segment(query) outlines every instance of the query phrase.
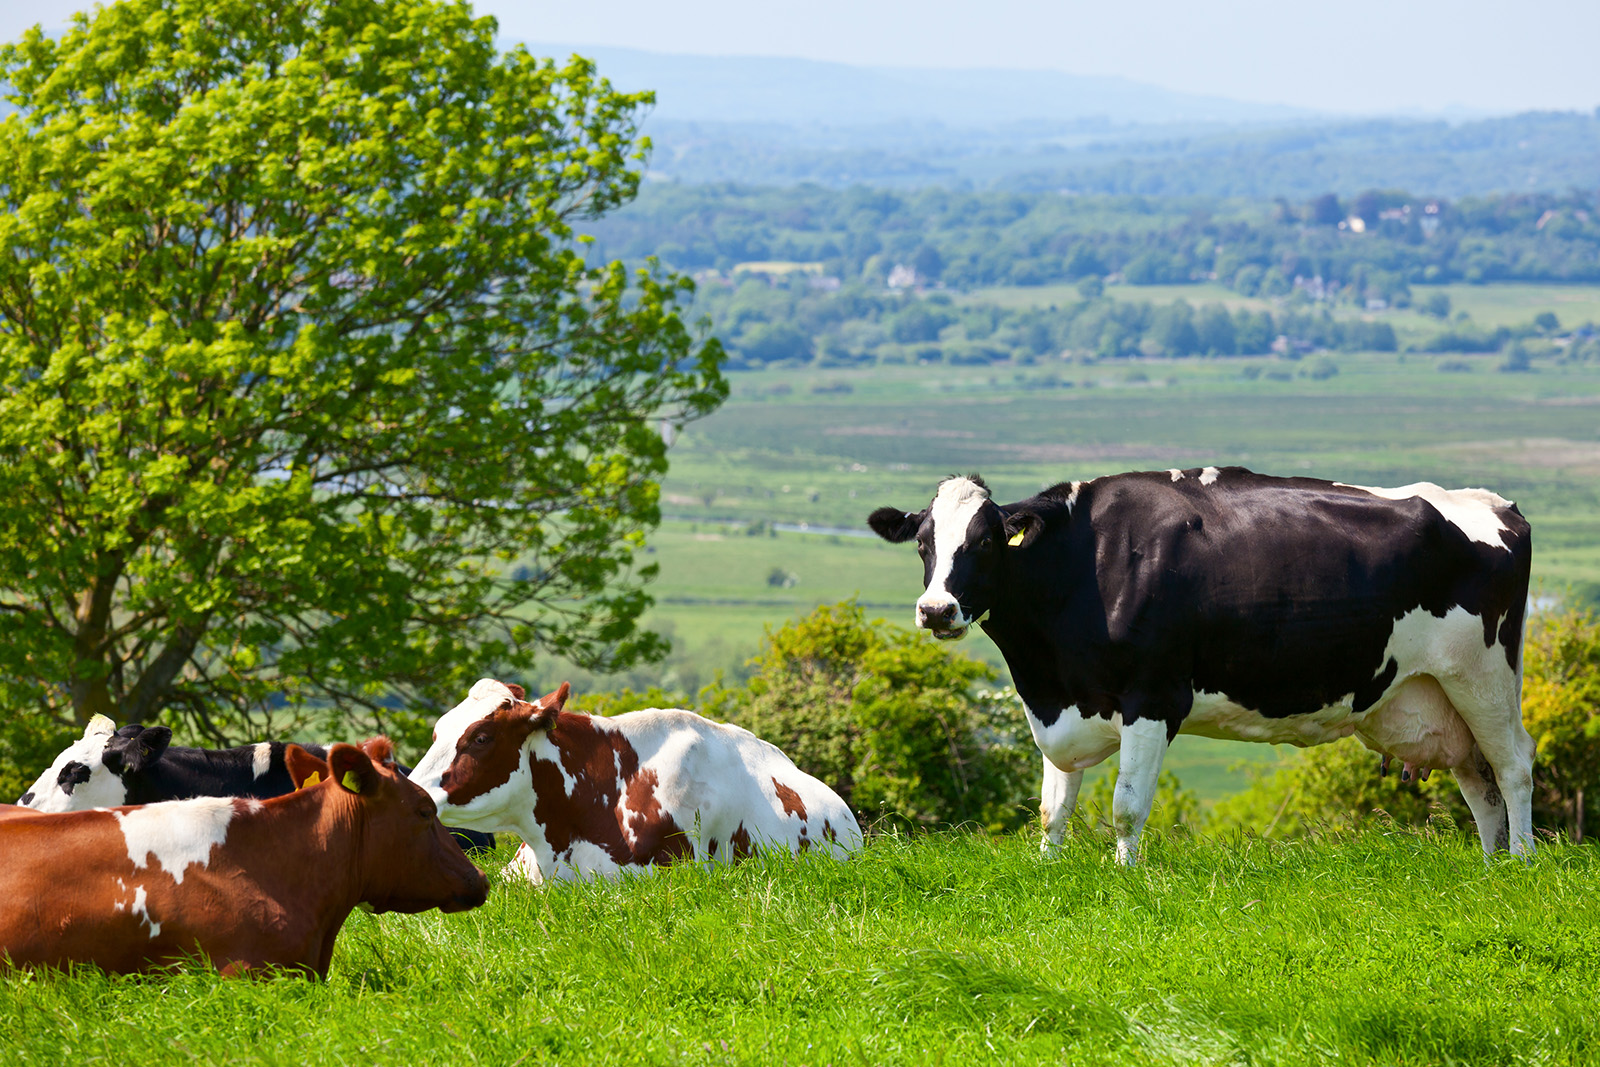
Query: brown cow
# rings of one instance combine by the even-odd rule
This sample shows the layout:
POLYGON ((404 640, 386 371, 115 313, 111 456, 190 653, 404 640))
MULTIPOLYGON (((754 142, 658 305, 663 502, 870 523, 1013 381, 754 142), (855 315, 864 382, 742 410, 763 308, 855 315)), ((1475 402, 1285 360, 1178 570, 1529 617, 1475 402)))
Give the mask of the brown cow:
POLYGON ((135 972, 203 955, 226 976, 260 968, 280 968, 326 975, 338 932, 350 911, 363 902, 377 911, 465 910, 484 903, 488 885, 438 820, 432 800, 388 765, 391 744, 381 737, 360 746, 334 744, 324 762, 294 745, 287 755, 292 776, 308 787, 272 800, 205 798, 61 814, 0 815, 0 957, 16 967, 93 963, 110 972, 135 972))

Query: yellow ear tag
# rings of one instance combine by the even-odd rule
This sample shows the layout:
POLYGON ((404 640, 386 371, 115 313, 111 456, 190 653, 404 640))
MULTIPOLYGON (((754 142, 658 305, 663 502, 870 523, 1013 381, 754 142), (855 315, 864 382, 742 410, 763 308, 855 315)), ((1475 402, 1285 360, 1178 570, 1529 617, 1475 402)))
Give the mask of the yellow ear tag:
POLYGON ((1014 547, 1020 546, 1026 535, 1026 530, 1020 530, 1007 541, 1008 545, 1014 547))
POLYGON ((341 784, 348 790, 354 793, 361 793, 360 781, 354 771, 347 771, 341 779, 341 784))
POLYGON ((304 789, 318 784, 321 780, 320 772, 313 772, 305 778, 301 784, 300 788, 304 789))

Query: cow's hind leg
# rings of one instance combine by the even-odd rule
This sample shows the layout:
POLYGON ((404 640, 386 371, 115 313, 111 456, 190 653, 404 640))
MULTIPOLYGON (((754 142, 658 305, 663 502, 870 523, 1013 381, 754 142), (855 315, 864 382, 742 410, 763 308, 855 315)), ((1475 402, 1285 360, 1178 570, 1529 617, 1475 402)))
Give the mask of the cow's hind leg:
POLYGON ((1466 773, 1456 768, 1462 791, 1479 822, 1480 835, 1487 849, 1491 836, 1484 831, 1484 816, 1480 815, 1469 789, 1478 791, 1488 816, 1496 798, 1504 811, 1507 838, 1500 840, 1499 815, 1494 815, 1492 838, 1498 847, 1508 847, 1513 854, 1524 855, 1533 852, 1534 842, 1531 814, 1532 790, 1532 766, 1536 745, 1521 722, 1520 687, 1514 675, 1505 682, 1487 684, 1442 676, 1439 680, 1449 698, 1473 734, 1477 753, 1466 773))
POLYGON ((1492 768, 1478 748, 1474 745, 1469 762, 1452 769, 1463 797, 1472 812, 1486 857, 1498 850, 1507 848, 1509 843, 1509 830, 1507 810, 1492 768))
POLYGON ((1076 806, 1083 778, 1083 770, 1061 771, 1045 756, 1043 762, 1043 780, 1041 792, 1041 815, 1043 826, 1042 852, 1047 854, 1060 845, 1076 806))
POLYGON ((1169 740, 1165 723, 1154 719, 1141 719, 1122 728, 1119 769, 1113 799, 1113 825, 1117 838, 1117 860, 1130 867, 1137 862, 1139 837, 1151 811, 1162 764, 1169 740))

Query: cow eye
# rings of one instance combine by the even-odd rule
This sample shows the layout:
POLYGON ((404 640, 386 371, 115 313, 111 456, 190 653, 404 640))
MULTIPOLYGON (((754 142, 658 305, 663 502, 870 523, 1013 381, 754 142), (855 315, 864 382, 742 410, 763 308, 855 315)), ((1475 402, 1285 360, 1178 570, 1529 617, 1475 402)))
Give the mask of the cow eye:
POLYGON ((986 553, 992 549, 993 541, 991 537, 985 535, 982 539, 979 545, 979 551, 986 553))
POLYGON ((479 745, 487 745, 491 740, 491 734, 486 731, 480 731, 471 739, 473 743, 479 745))

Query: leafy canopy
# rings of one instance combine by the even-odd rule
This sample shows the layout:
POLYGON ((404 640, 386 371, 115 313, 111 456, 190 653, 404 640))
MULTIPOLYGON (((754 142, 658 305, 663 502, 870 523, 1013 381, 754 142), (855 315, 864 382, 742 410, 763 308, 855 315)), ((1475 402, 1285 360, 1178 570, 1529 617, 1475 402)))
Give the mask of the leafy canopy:
POLYGON ((0 699, 63 721, 101 712, 138 720, 172 707, 218 738, 243 715, 314 700, 381 706, 448 699, 466 681, 495 669, 524 670, 541 647, 602 668, 661 653, 660 639, 637 628, 650 569, 633 566, 643 531, 658 521, 657 484, 667 462, 657 423, 703 416, 726 395, 716 340, 696 340, 677 314, 692 285, 680 276, 586 263, 576 226, 634 197, 646 145, 636 121, 650 94, 618 94, 579 57, 562 66, 494 48, 495 24, 463 4, 425 0, 126 0, 97 9, 55 39, 35 29, 0 50, 4 96, 16 108, 0 124, 0 699))

